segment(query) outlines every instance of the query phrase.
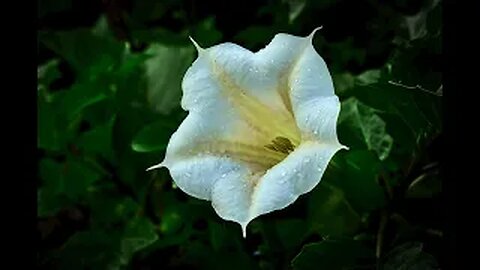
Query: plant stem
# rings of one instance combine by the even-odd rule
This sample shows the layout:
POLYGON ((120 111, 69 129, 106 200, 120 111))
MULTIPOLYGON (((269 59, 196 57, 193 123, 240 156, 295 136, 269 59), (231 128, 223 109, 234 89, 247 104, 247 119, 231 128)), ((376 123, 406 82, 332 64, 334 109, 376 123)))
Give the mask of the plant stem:
POLYGON ((376 250, 376 256, 377 260, 380 259, 383 246, 384 236, 387 223, 388 219, 388 215, 386 211, 383 211, 381 215, 380 223, 379 228, 377 235, 376 250))

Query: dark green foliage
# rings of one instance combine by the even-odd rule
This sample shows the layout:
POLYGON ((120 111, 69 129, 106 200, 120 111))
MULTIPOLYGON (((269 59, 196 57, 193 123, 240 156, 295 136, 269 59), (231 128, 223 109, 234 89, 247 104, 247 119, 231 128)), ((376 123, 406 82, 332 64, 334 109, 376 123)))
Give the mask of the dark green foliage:
POLYGON ((38 225, 41 242, 38 252, 38 266, 42 269, 230 269, 439 269, 441 233, 437 204, 442 188, 438 165, 442 130, 441 25, 441 4, 436 1, 282 1, 250 1, 219 5, 209 1, 102 1, 97 2, 73 0, 52 1, 40 0, 39 4, 38 120, 38 225), (197 53, 188 39, 189 34, 204 48, 222 42, 234 42, 254 51, 264 47, 277 32, 285 32, 304 36, 322 25, 313 43, 330 68, 342 106, 338 128, 340 141, 350 147, 350 151, 341 151, 334 157, 319 185, 288 208, 258 218, 249 225, 247 239, 242 239, 239 225, 219 219, 208 202, 193 199, 176 188, 166 169, 146 173, 145 169, 161 161, 169 138, 187 114, 180 107, 182 77, 197 53))

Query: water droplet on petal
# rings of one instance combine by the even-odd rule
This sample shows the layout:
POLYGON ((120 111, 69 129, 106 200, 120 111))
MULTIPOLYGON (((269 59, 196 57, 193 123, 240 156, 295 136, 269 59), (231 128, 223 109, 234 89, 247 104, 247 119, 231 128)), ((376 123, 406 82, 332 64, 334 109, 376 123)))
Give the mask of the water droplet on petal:
POLYGON ((281 174, 282 177, 286 176, 286 172, 284 170, 281 174))

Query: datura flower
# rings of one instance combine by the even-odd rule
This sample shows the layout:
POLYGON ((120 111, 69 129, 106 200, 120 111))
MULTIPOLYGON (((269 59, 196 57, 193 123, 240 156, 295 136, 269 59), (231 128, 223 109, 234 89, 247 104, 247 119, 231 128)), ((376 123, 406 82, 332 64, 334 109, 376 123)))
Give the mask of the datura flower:
POLYGON ((148 169, 167 167, 175 183, 182 191, 196 198, 211 201, 213 208, 221 218, 239 223, 245 238, 247 225, 258 216, 287 207, 301 195, 311 191, 319 182, 330 160, 336 152, 347 147, 341 144, 337 137, 336 126, 340 108, 340 102, 334 91, 332 80, 324 60, 318 55, 311 43, 316 29, 308 37, 301 37, 280 33, 264 48, 255 53, 235 44, 225 43, 204 49, 191 39, 198 52, 198 57, 189 68, 184 76, 182 84, 183 94, 180 106, 189 113, 169 141, 164 161, 148 169))

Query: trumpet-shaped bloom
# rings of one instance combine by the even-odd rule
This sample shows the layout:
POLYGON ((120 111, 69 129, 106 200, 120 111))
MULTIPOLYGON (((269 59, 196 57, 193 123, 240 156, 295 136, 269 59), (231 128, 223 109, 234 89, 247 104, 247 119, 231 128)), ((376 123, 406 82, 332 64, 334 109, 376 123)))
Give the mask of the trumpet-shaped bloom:
POLYGON ((211 201, 213 207, 220 218, 240 223, 245 238, 247 224, 260 215, 284 208, 293 203, 299 196, 312 190, 319 182, 330 160, 337 151, 345 147, 338 140, 336 130, 337 119, 340 111, 340 102, 334 91, 332 80, 324 60, 319 56, 312 45, 313 32, 307 38, 278 33, 266 47, 255 53, 233 43, 224 43, 205 49, 201 48, 194 42, 198 52, 198 57, 187 71, 182 82, 183 95, 181 105, 189 114, 169 140, 164 161, 150 168, 167 167, 177 186, 186 193, 196 198, 211 201))

